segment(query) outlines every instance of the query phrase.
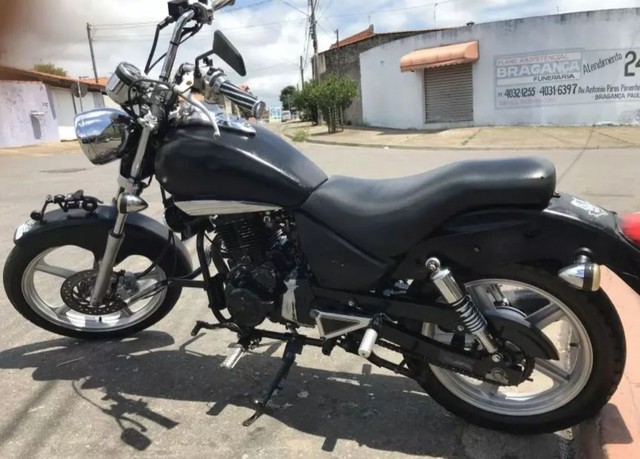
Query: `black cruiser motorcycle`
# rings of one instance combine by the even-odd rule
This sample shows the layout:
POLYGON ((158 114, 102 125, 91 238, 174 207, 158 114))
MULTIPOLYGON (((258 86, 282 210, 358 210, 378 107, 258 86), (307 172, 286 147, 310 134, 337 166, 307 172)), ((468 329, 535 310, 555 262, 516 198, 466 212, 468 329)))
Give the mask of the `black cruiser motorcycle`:
POLYGON ((75 123, 78 140, 90 161, 98 165, 120 160, 117 195, 110 206, 80 192, 52 196, 15 233, 15 245, 4 267, 4 285, 10 302, 26 319, 51 332, 82 339, 125 337, 154 325, 171 311, 184 288, 203 288, 217 323, 197 322, 193 334, 205 329, 231 329, 239 337, 222 366, 231 368, 264 338, 286 342, 282 367, 246 425, 256 420, 304 346, 317 346, 329 357, 336 348, 417 381, 434 400, 460 417, 485 427, 520 434, 557 431, 596 414, 616 390, 625 365, 625 337, 618 313, 600 286, 601 266, 606 265, 640 293, 640 225, 571 195, 557 193, 554 166, 544 159, 529 158, 460 162, 410 177, 376 180, 326 175, 292 145, 260 125, 210 109, 193 96, 198 91, 208 100, 221 94, 243 109, 249 117, 261 118, 265 104, 233 84, 211 59, 215 54, 241 75, 246 75, 243 58, 221 32, 215 32, 212 50, 171 72, 179 45, 211 23, 215 12, 235 2, 171 0, 168 17, 160 23, 144 73, 130 63, 121 63, 107 84, 107 93, 123 110, 99 109, 80 114, 75 123), (140 213, 148 206, 140 195, 156 177, 164 204, 166 226, 140 213), (173 23, 174 31, 158 80, 148 77, 160 31, 173 23), (71 246, 86 251, 90 259, 87 268, 63 267, 65 259, 53 255, 71 246), (135 255, 147 261, 143 270, 122 269, 123 261, 135 255), (183 242, 194 237, 198 261, 195 270, 183 242), (257 328, 267 320, 286 328, 281 332, 257 328), (49 290, 43 293, 37 286, 44 276, 49 290))

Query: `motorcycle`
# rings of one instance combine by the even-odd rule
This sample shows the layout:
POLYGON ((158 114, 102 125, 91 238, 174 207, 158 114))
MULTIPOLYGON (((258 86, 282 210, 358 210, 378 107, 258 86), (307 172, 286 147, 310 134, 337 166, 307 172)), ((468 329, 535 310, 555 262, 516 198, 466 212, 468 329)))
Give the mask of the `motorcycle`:
POLYGON ((96 109, 78 115, 74 125, 81 148, 93 165, 120 161, 117 194, 110 206, 81 192, 49 196, 41 209, 15 231, 14 247, 4 266, 4 284, 7 296, 17 311, 37 326, 57 334, 84 339, 109 339, 129 336, 158 322, 172 310, 184 288, 204 289, 216 324, 198 321, 192 331, 230 329, 239 337, 222 366, 230 369, 265 338, 286 342, 281 369, 245 425, 251 425, 261 414, 304 346, 318 346, 327 357, 337 348, 415 381, 440 405, 468 421, 484 427, 522 435, 562 430, 598 413, 616 389, 625 367, 625 334, 615 307, 600 287, 601 266, 606 265, 640 294, 640 233, 637 220, 627 219, 573 196, 556 192, 556 173, 550 161, 534 158, 465 161, 399 179, 371 180, 339 176, 329 177, 292 145, 260 124, 210 109, 194 96, 200 92, 207 101, 224 95, 250 117, 261 118, 266 105, 245 89, 234 85, 212 59, 213 54, 242 76, 247 74, 242 56, 221 31, 215 31, 212 49, 172 72, 179 45, 212 23, 214 14, 235 1, 171 0, 168 17, 158 24, 145 71, 123 61, 107 83, 107 95, 123 109, 96 109), (160 187, 166 226, 142 214, 149 204, 140 196, 155 177, 160 187), (66 268, 51 261, 52 253, 72 246, 86 251, 92 264, 85 269, 66 268), (174 25, 167 53, 152 64, 160 31, 174 25), (41 276, 60 280, 55 302, 37 288, 41 276), (145 269, 122 269, 122 263, 131 256, 143 257, 145 269), (195 237, 198 265, 194 270, 184 242, 195 237), (267 320, 286 328, 281 332, 257 328, 267 320), (147 75, 164 57, 159 79, 147 75))

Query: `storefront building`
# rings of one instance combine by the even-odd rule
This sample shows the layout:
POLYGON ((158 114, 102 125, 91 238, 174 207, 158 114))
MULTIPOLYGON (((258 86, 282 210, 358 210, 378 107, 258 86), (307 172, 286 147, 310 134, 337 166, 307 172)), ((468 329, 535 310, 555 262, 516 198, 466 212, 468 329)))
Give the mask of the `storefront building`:
POLYGON ((427 32, 387 43, 364 52, 360 56, 363 120, 366 125, 393 128, 435 129, 456 126, 517 125, 551 125, 640 124, 640 8, 632 8, 557 15, 469 25, 465 27, 427 32))

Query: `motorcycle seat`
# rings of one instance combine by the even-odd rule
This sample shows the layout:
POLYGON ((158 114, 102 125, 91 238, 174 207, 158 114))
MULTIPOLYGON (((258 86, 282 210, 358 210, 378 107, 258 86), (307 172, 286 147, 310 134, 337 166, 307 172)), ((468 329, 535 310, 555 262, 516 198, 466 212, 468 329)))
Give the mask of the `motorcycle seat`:
POLYGON ((530 157, 493 160, 472 160, 453 163, 418 175, 388 179, 366 179, 342 176, 333 176, 312 193, 300 210, 324 224, 351 243, 372 255, 393 257, 402 254, 451 218, 467 212, 485 208, 506 207, 546 208, 555 191, 556 174, 554 165, 548 160, 530 157))

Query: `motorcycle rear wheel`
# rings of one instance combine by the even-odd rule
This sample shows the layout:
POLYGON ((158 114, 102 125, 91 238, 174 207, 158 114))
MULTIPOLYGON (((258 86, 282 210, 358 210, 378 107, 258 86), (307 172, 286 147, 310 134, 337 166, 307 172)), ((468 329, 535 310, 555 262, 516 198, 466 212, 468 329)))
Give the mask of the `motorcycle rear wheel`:
MULTIPOLYGON (((533 381, 524 383, 517 387, 499 387, 487 382, 481 382, 423 362, 412 361, 411 366, 418 373, 417 380, 426 392, 444 408, 469 422, 480 426, 513 434, 538 434, 558 431, 575 425, 597 414, 615 392, 622 376, 626 356, 624 332, 616 310, 603 291, 588 293, 572 289, 556 276, 540 268, 517 265, 511 265, 481 273, 455 273, 457 281, 463 283, 481 310, 488 307, 501 307, 493 293, 505 291, 502 297, 512 304, 508 308, 518 309, 533 322, 539 320, 544 334, 556 334, 567 346, 559 350, 561 362, 537 360, 531 377, 533 381), (512 291, 527 291, 516 296, 512 291), (531 387, 539 389, 539 393, 531 391, 531 387)), ((414 322, 408 326, 414 330, 444 342, 451 342, 451 336, 432 325, 414 322)), ((414 295, 419 291, 419 296, 433 298, 434 292, 431 285, 425 283, 413 286, 414 295)))

